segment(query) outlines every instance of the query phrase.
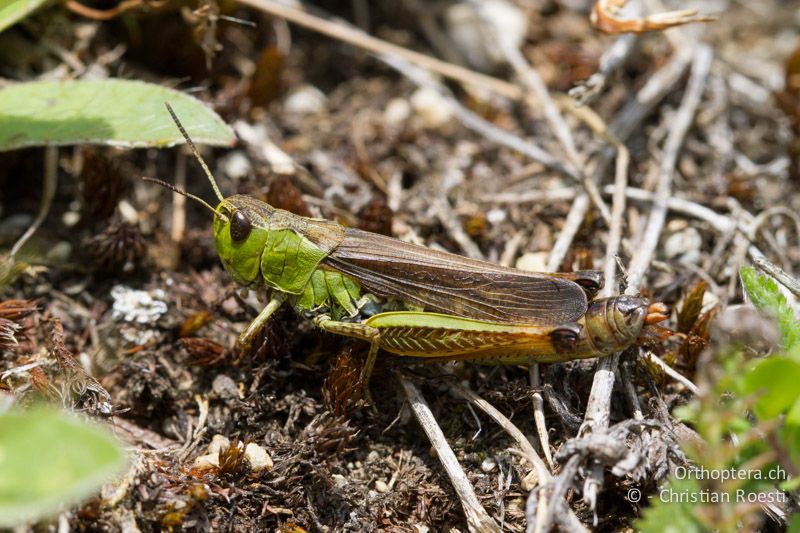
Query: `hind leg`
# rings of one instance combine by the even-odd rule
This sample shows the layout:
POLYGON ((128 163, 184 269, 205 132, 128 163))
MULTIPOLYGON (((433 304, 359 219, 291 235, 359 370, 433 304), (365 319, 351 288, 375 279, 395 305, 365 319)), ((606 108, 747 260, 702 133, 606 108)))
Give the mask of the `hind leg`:
POLYGON ((325 316, 321 316, 314 319, 314 323, 323 330, 335 334, 357 338, 370 342, 370 349, 365 363, 362 369, 361 376, 362 396, 368 403, 373 404, 369 388, 369 383, 379 348, 380 330, 362 323, 355 323, 335 321, 325 316))

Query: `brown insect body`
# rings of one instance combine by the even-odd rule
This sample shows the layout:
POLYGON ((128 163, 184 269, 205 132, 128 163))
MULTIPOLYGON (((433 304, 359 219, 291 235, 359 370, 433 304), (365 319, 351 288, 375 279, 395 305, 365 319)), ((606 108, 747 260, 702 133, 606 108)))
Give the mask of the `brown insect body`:
POLYGON ((451 360, 473 361, 482 364, 517 364, 537 362, 553 362, 607 355, 627 348, 635 342, 647 322, 649 301, 641 297, 619 296, 591 301, 585 314, 577 321, 554 326, 518 325, 509 328, 508 324, 458 318, 445 315, 425 313, 384 313, 369 319, 364 323, 380 332, 376 341, 379 347, 393 354, 406 357, 416 362, 439 362, 451 360))
POLYGON ((523 271, 424 247, 356 229, 347 228, 341 241, 320 264, 350 276, 363 287, 379 296, 398 299, 429 311, 471 319, 521 324, 555 325, 576 320, 585 313, 589 299, 602 287, 602 275, 597 271, 551 274, 523 271))

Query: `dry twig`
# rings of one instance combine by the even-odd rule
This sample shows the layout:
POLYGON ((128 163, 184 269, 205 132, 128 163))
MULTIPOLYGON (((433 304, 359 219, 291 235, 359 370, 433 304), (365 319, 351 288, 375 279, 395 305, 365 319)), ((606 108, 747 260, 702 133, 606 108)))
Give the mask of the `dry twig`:
POLYGON ((536 471, 539 482, 548 481, 550 478, 550 472, 545 464, 538 455, 530 442, 516 425, 515 425, 499 411, 473 391, 463 386, 456 382, 451 382, 450 386, 452 390, 474 405, 481 409, 499 424, 514 440, 519 446, 523 453, 523 455, 536 471))
MULTIPOLYGON (((672 88, 680 79, 689 64, 689 58, 679 53, 649 78, 647 82, 637 93, 636 97, 626 104, 609 127, 610 133, 623 143, 641 123, 645 117, 655 106, 672 88)), ((582 193, 576 196, 568 214, 567 219, 551 251, 548 261, 548 268, 555 271, 565 256, 588 210, 589 205, 588 198, 582 193)), ((597 182, 604 173, 607 165, 613 156, 613 148, 609 147, 602 155, 593 176, 597 182)))
POLYGON ((656 191, 656 199, 642 241, 638 247, 639 252, 632 260, 628 270, 629 274, 626 294, 637 294, 647 268, 653 256, 666 219, 667 202, 672 193, 672 180, 680 149, 691 125, 697 108, 700 102, 713 57, 712 49, 703 43, 696 47, 689 83, 682 102, 670 128, 670 133, 667 139, 659 173, 659 179, 656 191))
POLYGON ((525 96, 518 86, 478 72, 419 53, 374 37, 358 29, 342 23, 323 19, 299 9, 287 6, 271 0, 240 0, 245 4, 278 17, 379 55, 389 55, 401 58, 405 61, 465 84, 484 87, 499 95, 517 100, 525 96))
POLYGON ((104 21, 113 19, 130 10, 142 6, 152 8, 156 8, 160 7, 166 3, 165 1, 151 0, 124 0, 112 8, 103 10, 94 8, 86 5, 76 0, 67 0, 64 5, 69 10, 81 16, 95 20, 104 21))
MULTIPOLYGON (((713 57, 711 49, 706 45, 698 45, 695 51, 690 78, 687 89, 666 142, 665 151, 660 169, 659 180, 654 204, 645 233, 628 270, 628 285, 624 294, 632 295, 638 294, 639 286, 651 261, 666 218, 668 198, 671 194, 672 179, 679 152, 700 102, 713 57)), ((584 436, 607 428, 610 415, 610 402, 619 355, 615 355, 601 360, 596 371, 588 402, 583 426, 578 434, 584 436)), ((602 465, 595 464, 589 477, 585 480, 583 499, 591 508, 595 507, 597 492, 602 482, 602 465)))
POLYGON ((500 528, 481 505, 471 485, 424 398, 414 384, 399 372, 395 372, 413 412, 426 434, 461 501, 470 529, 476 531, 499 532, 500 528))
POLYGON ((783 285, 796 296, 800 298, 800 282, 773 263, 764 257, 756 257, 753 261, 757 268, 774 278, 783 285))
POLYGON ((549 439, 544 412, 543 398, 539 391, 541 386, 539 367, 538 363, 530 364, 529 371, 529 380, 532 391, 531 396, 534 413, 534 420, 543 454, 551 471, 555 469, 555 467, 550 449, 549 439))
POLYGON ((598 70, 586 80, 570 90, 567 94, 575 99, 578 105, 583 106, 590 105, 604 89, 610 77, 624 64, 637 41, 637 36, 630 34, 619 36, 610 47, 604 52, 599 61, 598 70))
POLYGON ((43 183, 42 196, 38 213, 34 221, 23 234, 15 243, 9 252, 9 256, 12 260, 23 246, 31 237, 42 224, 50 210, 57 186, 58 172, 58 148, 54 146, 48 146, 45 150, 43 183))
POLYGON ((611 34, 628 33, 643 33, 662 30, 691 23, 716 21, 716 17, 699 15, 697 10, 687 9, 654 14, 646 17, 626 18, 620 18, 620 10, 624 7, 628 0, 596 0, 591 15, 592 24, 601 31, 611 34))

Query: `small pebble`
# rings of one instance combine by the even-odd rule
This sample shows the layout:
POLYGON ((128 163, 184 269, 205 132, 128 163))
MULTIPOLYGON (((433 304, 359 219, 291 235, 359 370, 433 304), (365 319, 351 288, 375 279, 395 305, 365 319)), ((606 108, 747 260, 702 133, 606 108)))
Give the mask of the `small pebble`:
POLYGON ((506 220, 507 216, 507 210, 498 208, 494 208, 487 211, 486 216, 487 221, 492 224, 498 224, 506 220))
POLYGON ((471 66, 483 71, 492 71, 505 62, 501 47, 497 41, 501 40, 507 47, 519 48, 526 36, 528 21, 524 13, 513 4, 504 0, 484 0, 478 3, 467 1, 452 3, 446 10, 444 15, 446 28, 448 35, 458 49, 465 57, 471 66), (487 23, 495 27, 487 27, 487 23))
POLYGON ((234 151, 229 154, 220 162, 225 175, 234 180, 240 180, 247 177, 253 169, 249 159, 243 151, 234 151))
POLYGON ((428 526, 421 524, 415 524, 412 526, 412 530, 416 533, 429 533, 430 529, 428 526))
POLYGON ((230 440, 226 437, 220 434, 215 434, 212 438, 211 442, 208 447, 207 452, 209 454, 218 454, 220 450, 230 447, 230 440))
POLYGON ((482 461, 482 462, 480 467, 483 472, 486 473, 492 472, 497 466, 496 462, 492 459, 491 458, 487 458, 482 461))
POLYGON ((547 272, 547 266, 548 252, 533 252, 523 254, 516 262, 516 268, 522 270, 536 272, 547 272))
POLYGON ((377 480, 375 483, 375 490, 379 493, 385 493, 389 491, 389 488, 387 483, 381 480, 377 480))
POLYGON ((269 134, 266 125, 258 123, 254 124, 250 124, 242 120, 238 120, 233 124, 234 130, 239 138, 247 145, 258 151, 259 158, 263 158, 269 165, 271 171, 278 174, 293 175, 296 171, 294 160, 282 150, 269 138, 269 134))
POLYGON ((308 115, 320 113, 325 110, 327 98, 324 93, 315 87, 308 85, 304 85, 291 92, 287 97, 284 103, 284 108, 286 112, 300 115, 308 115))
POLYGON ((214 379, 212 383, 212 390, 221 398, 238 398, 238 390, 237 385, 233 379, 228 376, 223 374, 219 374, 214 379))
POLYGON ((720 298, 715 294, 709 290, 704 293, 702 305, 702 309, 705 311, 709 310, 714 307, 721 305, 720 298))
POLYGON ((56 263, 61 262, 66 262, 70 257, 72 253, 72 245, 68 242, 64 241, 60 241, 49 248, 45 255, 46 259, 50 262, 56 263))
POLYGON ((334 484, 337 488, 341 488, 346 486, 348 482, 344 475, 338 474, 332 474, 331 478, 332 478, 334 484))
POLYGON ((524 491, 528 492, 537 486, 539 480, 538 475, 535 469, 532 469, 520 482, 520 486, 524 491))
POLYGON ((437 91, 431 88, 423 87, 414 92, 411 98, 411 104, 420 119, 425 127, 434 129, 439 127, 450 121, 453 115, 451 103, 437 91))
POLYGON ((374 462, 379 460, 380 458, 380 454, 375 450, 373 450, 368 453, 366 460, 368 462, 374 462))
POLYGON ((80 213, 75 211, 66 211, 62 216, 62 222, 65 226, 70 227, 75 226, 80 220, 80 213))
POLYGON ((396 126, 405 122, 409 117, 411 113, 411 106, 407 100, 403 98, 394 98, 389 101, 384 111, 383 117, 385 122, 390 125, 396 126))
POLYGON ((664 244, 664 254, 667 259, 676 260, 681 263, 696 264, 700 258, 700 251, 702 244, 702 236, 693 226, 669 235, 664 244))
POLYGON ((123 221, 130 224, 134 224, 138 223, 139 217, 139 213, 136 208, 131 205, 127 200, 121 200, 117 207, 123 221))
POLYGON ((195 459, 193 464, 194 468, 201 469, 210 469, 219 466, 219 457, 217 453, 213 454, 208 454, 200 456, 195 459))
POLYGON ((257 444, 251 442, 245 447, 244 456, 252 471, 271 470, 273 466, 273 462, 265 448, 257 444))

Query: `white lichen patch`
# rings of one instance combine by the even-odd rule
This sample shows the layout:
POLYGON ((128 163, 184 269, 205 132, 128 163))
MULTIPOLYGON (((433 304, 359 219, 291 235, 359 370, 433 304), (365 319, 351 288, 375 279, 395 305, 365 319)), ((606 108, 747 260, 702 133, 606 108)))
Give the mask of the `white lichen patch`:
POLYGON ((111 296, 113 300, 112 313, 113 320, 117 321, 134 322, 142 324, 152 324, 167 312, 167 305, 164 300, 166 296, 162 290, 157 289, 150 292, 132 289, 122 285, 112 287, 111 296))

